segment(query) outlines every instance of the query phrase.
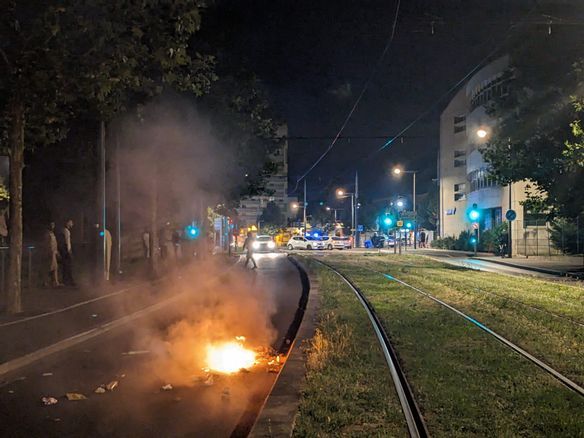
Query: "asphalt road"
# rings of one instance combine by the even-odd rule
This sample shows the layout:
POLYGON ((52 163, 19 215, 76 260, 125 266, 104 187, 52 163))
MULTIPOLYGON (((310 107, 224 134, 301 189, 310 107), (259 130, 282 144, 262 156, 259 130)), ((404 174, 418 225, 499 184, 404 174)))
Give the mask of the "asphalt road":
MULTIPOLYGON (((213 384, 208 386, 193 379, 202 372, 195 365, 191 367, 190 348, 200 349, 200 339, 236 327, 233 334, 248 334, 253 338, 256 324, 259 339, 268 339, 275 348, 281 344, 296 311, 302 290, 299 273, 283 254, 270 256, 258 256, 259 269, 252 271, 236 267, 222 284, 208 290, 201 286, 201 277, 184 279, 187 288, 192 288, 192 296, 176 305, 142 321, 37 362, 11 375, 8 383, 0 384, 0 437, 139 437, 162 436, 167 437, 190 436, 221 437, 230 435, 251 403, 265 399, 277 375, 261 370, 214 378, 213 384), (101 394, 93 393, 97 386, 118 379, 119 385, 114 391, 101 394), (87 396, 87 400, 69 401, 63 396, 68 392, 78 392, 87 396), (40 402, 43 396, 54 396, 59 403, 46 407, 40 402), (171 391, 163 391, 160 387, 169 383, 174 387, 171 391)), ((51 325, 46 325, 47 332, 54 329, 51 325)))

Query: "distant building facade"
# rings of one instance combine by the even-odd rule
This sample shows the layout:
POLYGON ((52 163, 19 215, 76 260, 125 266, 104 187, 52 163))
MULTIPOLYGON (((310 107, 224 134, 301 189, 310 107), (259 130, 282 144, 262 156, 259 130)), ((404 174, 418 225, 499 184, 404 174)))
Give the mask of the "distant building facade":
MULTIPOLYGON (((516 221, 521 224, 525 216, 521 202, 525 199, 526 181, 511 184, 511 205, 509 201, 509 186, 499 186, 489 174, 488 165, 484 160, 480 150, 488 140, 496 121, 487 114, 485 105, 495 97, 507 92, 509 84, 505 83, 503 74, 509 64, 509 56, 504 56, 492 62, 473 75, 464 87, 459 90, 442 113, 440 120, 440 137, 439 170, 440 192, 439 200, 440 208, 440 219, 439 226, 440 236, 458 236, 462 231, 471 229, 472 224, 467 217, 468 211, 475 203, 481 212, 480 224, 482 229, 488 230, 506 221, 505 214, 510 208, 517 212, 516 221), (478 135, 481 129, 488 135, 482 138, 478 135)), ((516 253, 518 240, 514 238, 513 245, 516 253)))
MULTIPOLYGON (((274 202, 280 209, 285 219, 296 214, 292 209, 291 204, 297 199, 288 197, 288 142, 287 139, 281 145, 269 158, 279 166, 277 172, 268 178, 266 184, 266 188, 270 193, 269 195, 253 196, 241 201, 238 209, 237 207, 239 225, 245 227, 255 225, 261 229, 260 217, 268 202, 274 202)), ((278 135, 287 138, 287 126, 283 126, 278 130, 278 135)))

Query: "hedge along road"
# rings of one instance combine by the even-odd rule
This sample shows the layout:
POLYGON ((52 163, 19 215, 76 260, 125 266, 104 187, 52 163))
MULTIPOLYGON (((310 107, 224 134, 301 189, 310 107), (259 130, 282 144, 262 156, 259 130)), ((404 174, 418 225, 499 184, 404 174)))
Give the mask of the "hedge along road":
MULTIPOLYGON (((374 256, 357 258, 353 257, 333 256, 326 260, 349 277, 361 290, 374 307, 389 334, 417 400, 431 435, 442 436, 494 435, 577 436, 582 434, 581 414, 584 410, 584 397, 568 389, 550 375, 456 314, 399 282, 392 281, 359 265, 384 269, 401 279, 399 270, 416 258, 404 259, 374 256)), ((433 278, 427 277, 425 281, 431 282, 433 278)), ((496 281, 499 276, 493 276, 492 281, 496 281)))

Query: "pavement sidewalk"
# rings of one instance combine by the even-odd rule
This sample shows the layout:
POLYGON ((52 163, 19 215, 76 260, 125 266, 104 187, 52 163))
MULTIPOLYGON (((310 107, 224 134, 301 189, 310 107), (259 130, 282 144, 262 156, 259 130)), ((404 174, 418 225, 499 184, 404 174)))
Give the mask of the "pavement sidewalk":
POLYGON ((567 276, 579 278, 584 278, 584 258, 580 256, 555 256, 551 257, 531 256, 527 258, 522 256, 516 256, 510 259, 493 256, 486 257, 477 257, 477 259, 489 262, 517 268, 529 270, 561 276, 567 276))

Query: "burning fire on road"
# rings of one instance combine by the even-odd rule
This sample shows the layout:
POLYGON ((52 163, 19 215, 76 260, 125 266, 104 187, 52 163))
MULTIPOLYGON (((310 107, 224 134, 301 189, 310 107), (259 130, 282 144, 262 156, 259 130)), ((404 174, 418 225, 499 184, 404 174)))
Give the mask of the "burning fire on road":
POLYGON ((243 369, 248 369, 255 365, 256 361, 256 351, 245 348, 244 344, 245 340, 244 336, 239 336, 233 341, 216 344, 211 344, 207 346, 207 353, 206 357, 207 367, 210 371, 226 374, 231 374, 239 371, 243 369))

